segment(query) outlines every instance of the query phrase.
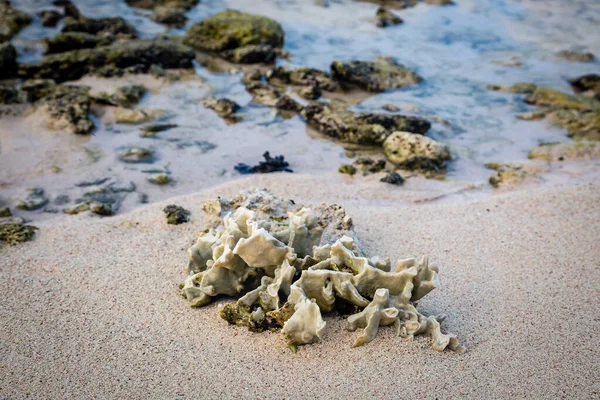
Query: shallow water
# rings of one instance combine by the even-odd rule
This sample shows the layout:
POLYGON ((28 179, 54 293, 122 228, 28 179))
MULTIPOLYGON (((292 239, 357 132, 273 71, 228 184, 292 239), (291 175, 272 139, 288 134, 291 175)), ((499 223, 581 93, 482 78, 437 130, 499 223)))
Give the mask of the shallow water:
MULTIPOLYGON (((449 164, 448 179, 484 185, 491 172, 483 166, 486 161, 524 161, 529 150, 541 142, 568 141, 564 130, 548 127, 545 121, 533 122, 516 120, 515 114, 529 109, 515 95, 487 91, 485 86, 490 83, 507 85, 518 82, 531 82, 569 92, 567 79, 586 73, 600 72, 600 63, 574 63, 556 59, 552 54, 566 48, 600 53, 600 2, 587 1, 479 0, 457 0, 455 6, 442 7, 423 5, 397 12, 405 21, 399 26, 380 29, 372 21, 377 5, 346 0, 331 1, 324 7, 311 0, 236 1, 204 0, 188 13, 189 21, 186 27, 225 8, 233 8, 270 17, 280 22, 286 33, 285 49, 293 55, 291 61, 279 60, 279 64, 314 67, 327 70, 332 60, 371 59, 379 54, 392 55, 426 79, 421 85, 373 96, 356 105, 356 110, 380 112, 383 105, 390 103, 399 106, 402 113, 443 119, 449 123, 434 122, 430 136, 449 145, 456 160, 449 164), (519 62, 517 66, 505 66, 514 60, 519 62)), ((250 98, 240 81, 240 73, 214 73, 197 64, 196 73, 206 81, 188 80, 159 87, 141 101, 141 106, 166 110, 165 120, 181 127, 159 134, 155 139, 139 138, 139 126, 119 124, 106 125, 98 118, 95 135, 77 138, 66 133, 38 133, 39 128, 24 120, 0 120, 0 178, 3 190, 0 200, 8 201, 28 186, 43 186, 52 197, 65 193, 77 198, 76 182, 108 176, 124 185, 131 181, 136 183, 136 192, 148 194, 150 201, 158 201, 175 195, 193 192, 240 176, 232 168, 238 162, 255 164, 265 150, 284 155, 296 173, 325 174, 336 170, 340 163, 348 161, 340 144, 307 133, 306 125, 297 117, 286 120, 276 116, 270 108, 248 104, 250 98), (212 111, 204 108, 197 100, 209 94, 229 97, 246 107, 243 122, 228 126, 212 111), (115 160, 118 149, 133 145, 152 148, 157 153, 156 162, 150 165, 130 165, 115 160), (149 168, 169 171, 175 182, 167 187, 158 187, 145 181, 149 168)), ((148 12, 130 8, 121 0, 75 1, 83 14, 96 17, 121 15, 131 21, 144 37, 152 37, 166 29, 147 18, 148 12)), ((61 30, 42 28, 37 21, 13 39, 19 49, 21 62, 35 62, 43 49, 40 40, 61 30)), ((16 7, 33 14, 52 1, 12 0, 16 7)), ((130 195, 121 203, 121 211, 139 205, 139 197, 130 195)), ((168 32, 182 36, 186 28, 168 32)))

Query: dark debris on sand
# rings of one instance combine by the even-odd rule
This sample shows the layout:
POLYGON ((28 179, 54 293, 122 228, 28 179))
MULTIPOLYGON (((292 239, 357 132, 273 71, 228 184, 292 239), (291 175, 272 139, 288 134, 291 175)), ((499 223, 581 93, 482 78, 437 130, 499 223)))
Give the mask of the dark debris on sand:
POLYGON ((183 223, 185 223, 189 221, 190 212, 182 207, 180 206, 171 204, 171 205, 166 206, 163 210, 166 216, 168 224, 172 224, 177 225, 183 223))
POLYGON ((282 155, 271 157, 269 152, 267 150, 263 155, 266 161, 260 161, 258 165, 252 166, 243 163, 239 163, 233 168, 237 171, 242 174, 264 173, 279 172, 294 172, 289 168, 289 163, 284 160, 284 156, 282 155))

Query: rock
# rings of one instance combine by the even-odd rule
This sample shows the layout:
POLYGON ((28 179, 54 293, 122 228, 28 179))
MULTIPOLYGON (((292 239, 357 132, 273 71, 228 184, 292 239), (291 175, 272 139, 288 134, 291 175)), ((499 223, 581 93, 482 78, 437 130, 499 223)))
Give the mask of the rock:
POLYGON ((111 94, 104 92, 94 96, 94 101, 98 103, 127 108, 129 108, 139 103, 139 102, 146 92, 146 87, 139 85, 129 85, 127 86, 123 86, 118 88, 111 94))
POLYGON ((595 98, 600 101, 600 75, 596 74, 588 74, 572 79, 569 81, 575 93, 579 93, 586 96, 595 98))
POLYGON ((407 169, 417 169, 438 171, 443 168, 446 161, 450 160, 451 156, 448 147, 422 135, 417 135, 407 132, 394 132, 387 138, 383 144, 384 155, 393 163, 407 169))
POLYGON ((585 63, 589 62, 593 62, 595 60, 595 56, 591 53, 587 52, 583 52, 575 51, 565 50, 557 53, 556 54, 557 57, 568 61, 585 63))
POLYGON ((70 215, 74 215, 78 214, 82 212, 85 212, 90 210, 90 206, 89 202, 85 202, 76 205, 73 207, 71 207, 63 209, 63 213, 70 215))
POLYGON ((489 177, 489 183, 495 188, 506 185, 513 185, 523 183, 528 178, 529 174, 520 166, 510 164, 492 163, 486 163, 487 167, 496 171, 489 177))
POLYGON ((114 122, 126 124, 136 124, 148 122, 153 120, 164 111, 159 110, 151 110, 140 108, 133 109, 118 107, 112 108, 112 115, 114 122))
POLYGON ((309 125, 318 131, 326 135, 345 142, 360 144, 381 144, 393 131, 403 131, 421 134, 427 133, 431 125, 428 121, 417 117, 359 112, 354 112, 325 102, 312 102, 303 109, 301 113, 309 125))
POLYGON ((557 110, 548 114, 550 121, 557 126, 567 129, 568 136, 577 139, 600 140, 600 109, 597 108, 593 110, 585 111, 567 109, 557 110))
POLYGON ((24 78, 40 78, 53 79, 57 82, 79 79, 86 74, 94 72, 101 69, 112 68, 116 70, 120 70, 135 66, 141 66, 140 72, 146 71, 153 65, 158 65, 164 68, 193 68, 192 61, 195 57, 195 53, 187 46, 168 40, 136 40, 132 41, 115 43, 109 46, 103 46, 90 49, 83 49, 45 56, 39 64, 19 64, 19 75, 24 78))
POLYGON ((222 118, 228 121, 235 122, 239 121, 239 116, 234 114, 241 108, 236 102, 226 98, 217 99, 213 97, 209 97, 202 100, 202 105, 214 111, 222 118))
POLYGON ((155 9, 158 7, 162 7, 181 8, 186 10, 190 9, 198 4, 200 0, 126 0, 126 2, 130 7, 146 9, 155 9))
POLYGON ((34 226, 30 225, 20 224, 14 224, 11 223, 7 224, 0 224, 0 241, 3 241, 13 245, 18 243, 32 240, 35 234, 35 232, 38 228, 34 226))
POLYGON ((159 185, 165 185, 169 183, 171 181, 169 175, 168 175, 164 173, 160 173, 156 174, 153 174, 148 177, 148 181, 151 183, 159 185))
POLYGON ((152 151, 148 149, 139 147, 130 147, 123 151, 119 156, 119 160, 128 163, 150 163, 154 161, 154 155, 152 151))
POLYGON ((183 223, 185 223, 189 221, 190 212, 182 207, 177 205, 167 205, 163 210, 166 216, 167 222, 169 224, 177 225, 183 223))
POLYGON ((275 106, 278 100, 283 94, 280 90, 269 84, 265 82, 254 81, 245 85, 248 92, 254 96, 252 102, 258 104, 262 104, 270 106, 275 106))
POLYGON ((282 155, 271 157, 269 152, 267 150, 263 155, 265 161, 260 161, 257 165, 251 166, 242 163, 238 163, 234 168, 234 169, 242 174, 266 173, 279 172, 294 172, 289 168, 289 163, 284 160, 284 156, 282 155))
POLYGON ((111 204, 101 203, 93 203, 90 207, 91 212, 98 215, 103 216, 112 216, 114 212, 111 204))
POLYGON ((245 72, 241 80, 244 85, 247 85, 252 83, 261 81, 264 77, 260 70, 256 69, 252 69, 246 72, 245 72))
POLYGON ((89 115, 91 103, 91 99, 89 95, 89 87, 81 86, 57 86, 52 89, 48 89, 49 93, 36 102, 36 105, 46 110, 50 118, 48 125, 50 129, 58 130, 68 128, 74 133, 79 134, 85 134, 90 132, 94 129, 94 124, 89 115))
POLYGON ((305 99, 310 100, 314 100, 318 99, 321 95, 322 93, 320 89, 316 86, 308 86, 301 88, 298 92, 298 94, 305 99))
POLYGON ((353 162, 353 165, 363 173, 363 175, 367 175, 371 173, 376 173, 381 171, 385 168, 386 164, 386 160, 378 160, 376 161, 369 157, 361 157, 353 162))
POLYGON ((413 85, 422 81, 421 77, 407 68, 403 65, 398 63, 389 57, 379 56, 373 61, 334 61, 331 65, 332 76, 341 81, 355 85, 365 90, 372 92, 382 92, 387 90, 401 88, 413 85))
POLYGON ((80 15, 79 17, 66 17, 63 24, 62 32, 78 32, 101 36, 112 35, 119 35, 132 38, 137 37, 137 31, 131 24, 121 17, 109 17, 96 19, 92 18, 87 18, 80 15))
POLYGON ((21 92, 12 84, 4 83, 0 83, 0 104, 15 104, 22 103, 24 99, 21 92))
POLYGON ((586 98, 576 97, 554 90, 546 88, 537 88, 523 100, 527 103, 543 107, 552 107, 564 109, 583 110, 589 110, 593 108, 591 103, 586 98))
POLYGON ((338 172, 342 174, 344 174, 351 175, 351 176, 356 174, 357 170, 354 166, 347 164, 343 164, 338 168, 338 172))
POLYGON ((387 104, 383 106, 382 105, 382 110, 383 109, 390 112, 397 112, 401 109, 400 108, 392 104, 387 104))
POLYGON ((47 47, 46 54, 52 54, 61 53, 74 50, 90 48, 109 45, 113 41, 112 39, 81 32, 62 32, 52 37, 46 39, 46 45, 47 47))
POLYGON ((509 86, 496 85, 494 84, 487 85, 487 89, 490 90, 496 91, 513 93, 522 94, 528 94, 533 93, 536 89, 536 85, 529 83, 516 83, 516 84, 509 86))
POLYGON ((403 184, 405 180, 403 179, 401 175, 396 172, 389 172, 387 175, 380 179, 380 181, 386 183, 394 185, 401 185, 403 184))
POLYGON ((52 4, 55 6, 64 8, 63 9, 65 18, 66 17, 70 17, 76 19, 78 19, 83 18, 80 12, 76 6, 69 0, 54 0, 52 4))
POLYGON ((155 137, 158 133, 174 128, 178 127, 178 125, 176 124, 155 124, 153 125, 149 125, 141 128, 142 133, 141 131, 140 137, 148 138, 153 137, 155 137))
POLYGON ((275 104, 275 108, 284 111, 296 112, 300 112, 303 108, 301 104, 294 100, 291 96, 285 94, 278 98, 275 104))
MULTIPOLYGON (((229 53, 222 53, 252 45, 267 45, 273 48, 282 48, 284 41, 284 31, 278 23, 266 17, 249 14, 233 10, 226 10, 206 18, 190 27, 183 38, 182 42, 199 50, 214 52, 218 54, 224 54, 229 57, 236 57, 229 53)), ((250 53, 248 49, 239 51, 238 55, 241 59, 243 54, 250 60, 250 53)), ((255 51, 257 48, 249 48, 255 51)))
POLYGON ((57 26, 58 22, 63 18, 62 14, 54 10, 43 10, 38 13, 38 14, 40 18, 42 26, 47 27, 53 28, 57 26))
POLYGON ((260 44, 258 45, 249 45, 230 50, 224 50, 219 53, 220 56, 234 63, 243 64, 255 64, 259 63, 268 64, 273 64, 278 54, 272 46, 264 44, 260 44))
POLYGON ((543 109, 545 110, 538 110, 521 113, 516 115, 516 118, 523 120, 532 121, 540 120, 546 117, 548 115, 547 114, 551 111, 543 109))
POLYGON ((376 13, 376 20, 377 18, 376 26, 383 28, 392 25, 397 25, 403 23, 403 19, 383 7, 379 7, 376 13))
POLYGON ((21 91, 25 93, 28 102, 34 102, 52 93, 56 90, 56 84, 54 80, 44 79, 33 79, 24 81, 21 86, 21 91))
POLYGON ((289 69, 285 67, 277 66, 266 72, 266 77, 268 81, 283 84, 289 84, 301 86, 314 86, 319 89, 332 92, 337 90, 339 86, 338 82, 331 77, 331 75, 323 71, 317 69, 305 67, 301 67, 293 69, 289 69))
POLYGON ((0 80, 11 78, 16 76, 17 72, 17 53, 15 47, 9 43, 0 44, 0 80))
POLYGON ((600 146, 597 142, 585 140, 579 140, 571 143, 549 143, 540 145, 530 151, 528 155, 528 159, 541 159, 549 161, 559 161, 585 159, 596 159, 600 158, 600 146))
POLYGON ((177 28, 183 27, 187 21, 187 17, 185 15, 185 10, 182 8, 176 8, 170 7, 161 6, 154 8, 154 12, 151 17, 152 20, 158 23, 170 26, 177 28))
POLYGON ((49 200, 45 196, 44 189, 38 187, 27 189, 27 195, 25 199, 22 199, 17 202, 16 208, 22 210, 30 211, 39 209, 43 207, 48 204, 49 200))
POLYGON ((5 218, 10 217, 13 215, 8 207, 3 207, 1 208, 0 209, 0 218, 5 218))
POLYGON ((17 34, 24 28, 30 24, 32 20, 31 16, 12 7, 10 1, 6 0, 0 0, 0 44, 8 41, 17 34))

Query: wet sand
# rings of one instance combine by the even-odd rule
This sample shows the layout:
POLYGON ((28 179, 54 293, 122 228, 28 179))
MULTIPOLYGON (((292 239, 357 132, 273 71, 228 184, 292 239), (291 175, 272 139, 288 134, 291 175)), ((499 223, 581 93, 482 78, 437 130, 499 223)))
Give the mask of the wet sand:
POLYGON ((153 204, 106 220, 85 215, 40 222, 35 241, 0 249, 0 393, 8 398, 405 398, 594 398, 599 395, 600 317, 597 303, 600 293, 600 213, 598 184, 532 186, 486 198, 452 202, 421 204, 403 200, 405 189, 378 191, 362 185, 328 184, 316 177, 275 174, 237 180, 191 195, 153 204), (203 309, 191 309, 177 293, 177 285, 186 276, 186 248, 203 227, 200 206, 205 199, 230 195, 253 186, 266 187, 299 203, 339 202, 354 219, 359 238, 369 255, 389 255, 393 260, 426 253, 439 265, 442 286, 418 304, 424 312, 448 315, 442 329, 456 334, 468 351, 462 355, 451 352, 438 353, 430 348, 428 337, 409 342, 394 336, 391 328, 382 328, 376 340, 355 350, 350 347, 359 332, 346 332, 342 318, 328 318, 324 341, 291 353, 281 335, 270 333, 255 334, 227 324, 217 316, 222 299, 203 309), (177 226, 166 225, 161 208, 173 202, 192 210, 192 222, 177 226))

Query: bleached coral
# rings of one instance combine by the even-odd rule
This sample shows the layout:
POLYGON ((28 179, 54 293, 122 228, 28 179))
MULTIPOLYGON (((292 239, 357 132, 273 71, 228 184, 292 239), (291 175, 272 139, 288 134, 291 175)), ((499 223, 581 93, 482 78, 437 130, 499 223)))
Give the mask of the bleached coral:
POLYGON ((242 193, 231 200, 221 199, 206 202, 204 206, 209 227, 188 250, 190 275, 181 286, 181 293, 195 307, 205 306, 216 296, 222 295, 239 297, 238 302, 226 304, 221 310, 220 315, 231 324, 245 326, 254 331, 281 330, 291 348, 321 340, 326 326, 322 313, 352 311, 347 320, 349 330, 364 329, 353 346, 366 344, 375 338, 380 326, 394 325, 399 336, 409 338, 419 334, 430 335, 434 350, 442 351, 446 348, 460 352, 465 351, 454 335, 441 333, 440 324, 445 317, 424 316, 416 308, 416 302, 439 286, 438 268, 429 262, 428 258, 399 260, 393 268, 388 258, 365 257, 352 228, 352 221, 340 206, 323 204, 312 209, 300 207, 293 202, 277 198, 264 189, 242 193))

